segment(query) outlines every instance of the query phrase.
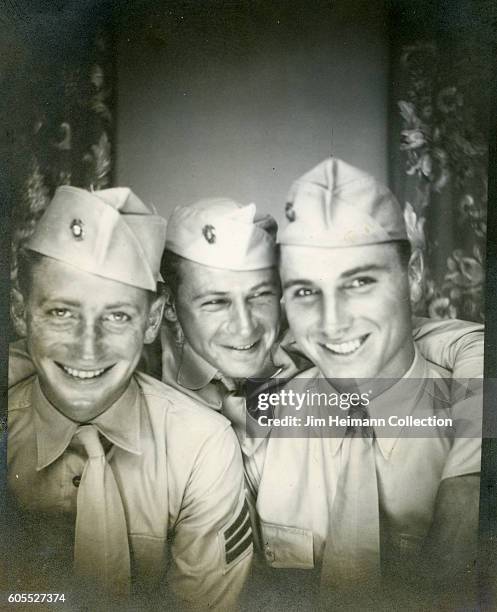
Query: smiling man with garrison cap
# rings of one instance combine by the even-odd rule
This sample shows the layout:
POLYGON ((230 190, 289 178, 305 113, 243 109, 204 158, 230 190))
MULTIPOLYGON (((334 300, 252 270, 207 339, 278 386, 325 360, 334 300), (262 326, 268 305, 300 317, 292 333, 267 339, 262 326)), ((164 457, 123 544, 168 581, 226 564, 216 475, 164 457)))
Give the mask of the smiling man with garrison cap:
POLYGON ((455 601, 464 603, 474 566, 477 537, 481 435, 481 393, 454 399, 447 382, 450 372, 425 360, 413 342, 411 320, 411 298, 416 294, 421 275, 419 255, 411 252, 401 208, 392 193, 374 178, 334 157, 318 165, 292 185, 286 207, 287 224, 279 235, 281 280, 288 322, 299 348, 315 366, 287 383, 287 388, 316 394, 366 392, 370 399, 348 412, 327 408, 334 416, 355 418, 364 425, 351 427, 341 422, 333 430, 321 429, 315 435, 305 430, 292 436, 280 436, 274 427, 256 456, 245 458, 247 479, 257 494, 257 511, 266 561, 275 576, 285 570, 314 570, 320 575, 321 603, 328 609, 387 609, 395 601, 409 603, 409 588, 426 595, 433 584, 444 599, 458 592, 455 601), (409 422, 409 417, 447 417, 455 426, 450 430, 435 427, 412 434, 400 425, 373 426, 392 415, 409 422), (390 599, 390 589, 402 596, 403 600, 390 599))
POLYGON ((19 279, 24 298, 27 351, 36 372, 9 389, 8 486, 19 528, 15 559, 11 559, 4 592, 21 583, 26 592, 64 592, 69 601, 76 601, 78 590, 91 609, 110 609, 109 598, 137 597, 141 606, 158 598, 169 602, 172 610, 182 606, 224 610, 234 608, 249 568, 253 541, 244 494, 242 461, 238 444, 226 418, 203 409, 195 400, 150 377, 135 371, 144 345, 153 341, 161 323, 164 300, 156 293, 166 222, 125 187, 91 192, 67 186, 58 189, 27 244, 22 260, 19 279))

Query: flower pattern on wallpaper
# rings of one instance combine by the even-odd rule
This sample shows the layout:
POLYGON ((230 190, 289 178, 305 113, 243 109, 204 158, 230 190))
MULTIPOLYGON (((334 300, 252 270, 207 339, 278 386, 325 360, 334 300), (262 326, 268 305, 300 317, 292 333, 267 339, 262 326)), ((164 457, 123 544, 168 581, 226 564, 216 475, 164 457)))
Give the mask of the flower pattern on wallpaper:
POLYGON ((61 59, 58 65, 48 64, 38 66, 36 56, 30 59, 34 79, 29 88, 37 94, 25 103, 26 125, 24 133, 18 135, 17 165, 14 171, 16 175, 15 204, 13 212, 11 271, 11 318, 15 334, 22 337, 25 332, 21 316, 22 300, 18 285, 17 272, 18 253, 32 233, 36 224, 58 185, 67 184, 85 188, 101 189, 110 186, 112 166, 111 141, 113 135, 111 82, 113 77, 112 49, 108 49, 106 33, 98 31, 86 53, 77 55, 78 61, 70 57, 61 59))
POLYGON ((400 61, 405 82, 402 98, 398 103, 402 124, 400 136, 400 149, 405 170, 403 190, 406 203, 405 214, 410 237, 416 247, 425 250, 425 293, 423 302, 418 305, 418 311, 433 317, 458 318, 482 321, 484 316, 484 299, 488 148, 484 133, 477 122, 482 110, 474 108, 475 87, 484 88, 482 72, 462 48, 452 55, 433 44, 424 42, 404 47, 400 61))

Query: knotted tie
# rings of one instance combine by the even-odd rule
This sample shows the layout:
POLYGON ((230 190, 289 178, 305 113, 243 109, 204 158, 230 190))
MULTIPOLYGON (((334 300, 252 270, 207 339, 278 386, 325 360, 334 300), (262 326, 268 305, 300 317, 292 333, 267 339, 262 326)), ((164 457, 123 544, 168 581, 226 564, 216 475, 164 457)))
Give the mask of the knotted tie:
MULTIPOLYGON (((378 487, 375 463, 374 444, 374 433, 371 427, 355 426, 347 429, 341 448, 341 462, 336 493, 331 513, 322 566, 321 585, 325 593, 329 589, 355 592, 370 585, 375 586, 380 582, 380 532, 378 487)), ((353 418, 368 419, 366 408, 360 406, 348 414, 353 418)))
POLYGON ((257 431, 257 424, 247 412, 246 389, 246 385, 241 385, 239 389, 234 389, 229 386, 230 381, 223 377, 222 381, 228 391, 223 400, 222 414, 229 420, 242 448, 242 452, 246 455, 251 455, 260 442, 254 435, 257 431))
POLYGON ((222 414, 230 421, 235 432, 241 444, 245 437, 245 399, 242 390, 237 389, 235 382, 229 377, 219 374, 217 380, 219 384, 221 394, 223 395, 222 406, 222 414))
POLYGON ((222 413, 231 423, 233 429, 242 447, 246 447, 249 442, 246 436, 246 404, 245 397, 239 395, 235 392, 230 392, 223 398, 223 404, 222 413))
POLYGON ((97 429, 91 425, 84 425, 79 428, 76 435, 84 446, 88 457, 82 476, 77 499, 77 511, 74 556, 74 571, 79 577, 99 585, 109 592, 124 596, 129 592, 130 560, 126 521, 119 491, 111 468, 106 461, 105 454, 99 438, 97 429))

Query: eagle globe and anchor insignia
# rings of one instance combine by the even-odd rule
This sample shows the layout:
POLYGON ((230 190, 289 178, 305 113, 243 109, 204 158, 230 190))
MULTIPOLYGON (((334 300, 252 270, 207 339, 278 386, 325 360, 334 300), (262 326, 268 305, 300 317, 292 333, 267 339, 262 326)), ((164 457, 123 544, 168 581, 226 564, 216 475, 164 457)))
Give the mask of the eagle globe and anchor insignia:
POLYGON ((204 237, 209 244, 213 244, 216 242, 216 238, 215 227, 211 225, 205 225, 202 230, 202 233, 204 237))
POLYGON ((287 202, 285 206, 285 215, 289 222, 294 222, 296 219, 296 214, 294 208, 293 202, 287 202))
POLYGON ((70 229, 74 238, 77 240, 83 240, 84 236, 84 226, 83 222, 79 219, 73 219, 70 225, 70 229))

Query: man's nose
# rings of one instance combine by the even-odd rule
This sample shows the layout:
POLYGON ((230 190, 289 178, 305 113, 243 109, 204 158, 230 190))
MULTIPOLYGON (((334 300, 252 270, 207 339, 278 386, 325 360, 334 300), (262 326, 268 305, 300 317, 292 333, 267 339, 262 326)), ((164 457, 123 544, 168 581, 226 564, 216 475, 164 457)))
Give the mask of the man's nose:
POLYGON ((337 336, 349 327, 351 318, 350 311, 347 299, 338 292, 325 294, 322 304, 321 321, 321 329, 329 336, 337 336))
POLYGON ((77 342, 76 354, 84 361, 89 362, 95 362, 98 358, 101 346, 101 331, 97 322, 95 321, 82 321, 79 327, 79 332, 77 342))
POLYGON ((254 329, 254 324, 251 311, 249 305, 242 301, 236 303, 235 301, 232 305, 230 313, 230 318, 228 324, 228 331, 232 334, 241 337, 249 337, 252 333, 254 329))

